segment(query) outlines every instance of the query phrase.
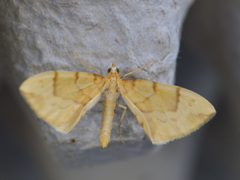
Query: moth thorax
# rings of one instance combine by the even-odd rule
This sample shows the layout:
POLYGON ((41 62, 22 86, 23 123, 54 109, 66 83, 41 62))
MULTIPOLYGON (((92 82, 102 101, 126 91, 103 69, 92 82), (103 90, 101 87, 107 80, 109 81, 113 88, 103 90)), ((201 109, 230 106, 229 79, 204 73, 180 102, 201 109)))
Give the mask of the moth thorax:
POLYGON ((116 81, 117 80, 116 76, 111 76, 111 81, 116 81))

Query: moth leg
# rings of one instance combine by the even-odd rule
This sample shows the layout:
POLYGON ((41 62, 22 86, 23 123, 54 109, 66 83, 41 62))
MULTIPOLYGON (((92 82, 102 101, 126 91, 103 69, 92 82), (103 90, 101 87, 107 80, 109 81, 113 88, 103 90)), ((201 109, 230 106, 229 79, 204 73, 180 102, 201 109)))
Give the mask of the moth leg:
POLYGON ((122 142, 123 144, 124 142, 124 140, 123 140, 120 128, 123 121, 123 119, 125 115, 127 108, 127 107, 116 103, 116 106, 123 108, 124 110, 121 117, 118 128, 118 132, 121 140, 122 142))

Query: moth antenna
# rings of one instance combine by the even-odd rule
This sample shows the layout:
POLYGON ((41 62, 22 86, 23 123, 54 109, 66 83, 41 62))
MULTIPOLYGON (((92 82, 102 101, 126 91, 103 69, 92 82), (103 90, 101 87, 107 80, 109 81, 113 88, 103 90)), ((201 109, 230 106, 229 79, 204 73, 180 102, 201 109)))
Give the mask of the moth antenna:
POLYGON ((95 70, 101 75, 103 76, 100 70, 97 69, 92 66, 80 58, 75 52, 76 51, 72 51, 77 58, 82 62, 91 68, 95 70))
POLYGON ((121 79, 122 79, 127 76, 135 72, 148 66, 153 64, 155 62, 151 62, 143 66, 128 73, 122 76, 121 79))

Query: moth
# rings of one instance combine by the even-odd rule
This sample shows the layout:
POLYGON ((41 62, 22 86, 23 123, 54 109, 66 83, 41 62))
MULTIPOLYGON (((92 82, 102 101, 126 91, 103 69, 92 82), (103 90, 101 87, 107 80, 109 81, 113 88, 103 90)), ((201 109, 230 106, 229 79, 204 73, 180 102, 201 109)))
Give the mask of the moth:
POLYGON ((95 74, 87 72, 55 71, 44 72, 33 76, 23 82, 20 87, 20 91, 22 95, 37 115, 60 132, 67 133, 76 125, 86 112, 94 106, 97 102, 103 103, 103 108, 101 126, 99 139, 101 147, 106 148, 110 140, 114 110, 116 106, 120 107, 124 109, 118 127, 119 135, 123 143, 120 129, 127 107, 115 102, 120 94, 132 112, 136 117, 153 144, 163 144, 170 141, 187 135, 194 131, 213 117, 216 112, 213 106, 203 97, 191 91, 184 88, 143 79, 123 79, 127 76, 152 64, 152 62, 144 66, 130 72, 124 75, 120 78, 119 71, 114 62, 108 70, 108 74, 105 78, 100 71, 84 61, 73 51, 73 52, 79 60, 98 72, 100 74, 95 74), (104 101, 99 101, 100 97, 104 92, 104 101))

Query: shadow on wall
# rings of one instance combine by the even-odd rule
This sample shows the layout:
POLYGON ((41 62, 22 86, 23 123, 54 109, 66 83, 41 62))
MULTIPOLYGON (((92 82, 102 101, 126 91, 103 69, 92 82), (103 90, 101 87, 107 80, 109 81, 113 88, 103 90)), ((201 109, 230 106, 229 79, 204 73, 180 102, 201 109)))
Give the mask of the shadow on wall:
POLYGON ((47 179, 47 172, 46 168, 41 164, 41 160, 42 153, 38 152, 38 148, 40 150, 37 140, 36 134, 33 130, 33 127, 27 122, 24 114, 21 110, 21 108, 17 101, 14 97, 13 93, 5 81, 0 81, 0 143, 1 141, 0 150, 0 179, 9 180, 13 180, 17 179, 22 180, 31 180, 33 179, 38 180, 47 179))
POLYGON ((194 85, 197 90, 203 92, 208 91, 208 95, 207 99, 215 101, 215 105, 218 115, 214 118, 214 122, 210 123, 207 127, 197 159, 194 172, 191 179, 215 179, 222 180, 229 179, 234 180, 240 179, 240 174, 239 170, 240 164, 240 145, 239 141, 240 135, 239 131, 240 125, 240 113, 239 109, 240 105, 240 41, 240 12, 239 14, 240 1, 234 0, 227 1, 221 0, 197 0, 190 10, 186 20, 185 25, 183 30, 182 45, 179 62, 177 79, 179 83, 184 81, 186 87, 194 85))

